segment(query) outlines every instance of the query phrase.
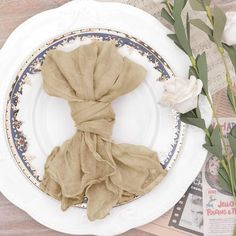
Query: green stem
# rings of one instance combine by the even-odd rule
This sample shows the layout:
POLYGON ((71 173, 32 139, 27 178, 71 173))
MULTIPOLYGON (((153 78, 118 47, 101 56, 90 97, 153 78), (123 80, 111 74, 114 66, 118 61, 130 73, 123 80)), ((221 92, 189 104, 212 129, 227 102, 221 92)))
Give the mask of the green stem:
POLYGON ((210 140, 211 136, 207 128, 205 129, 204 130, 204 131, 206 135, 210 140))
POLYGON ((207 93, 206 95, 208 102, 210 105, 213 115, 213 117, 216 121, 218 127, 219 127, 221 138, 223 145, 226 156, 230 156, 231 155, 227 154, 227 147, 224 136, 220 123, 218 118, 214 107, 211 99, 209 94, 207 93))
POLYGON ((218 50, 220 54, 224 64, 226 71, 226 76, 227 84, 228 84, 232 99, 232 104, 234 113, 236 113, 236 103, 234 94, 233 89, 233 82, 230 75, 229 70, 229 69, 226 59, 225 55, 224 51, 225 52, 223 47, 218 47, 218 50))
MULTIPOLYGON (((213 115, 213 117, 216 121, 218 127, 219 127, 221 138, 223 145, 225 153, 228 157, 229 156, 231 155, 227 154, 227 150, 226 146, 227 147, 223 133, 219 120, 211 99, 209 93, 206 93, 206 95, 208 102, 210 105, 213 115)), ((190 56, 190 58, 192 65, 195 69, 198 76, 199 78, 199 73, 197 68, 196 65, 196 58, 195 60, 194 56, 190 56)))
POLYGON ((196 61, 193 55, 189 56, 189 57, 192 65, 198 74, 198 70, 196 65, 196 61))
MULTIPOLYGON (((213 117, 215 118, 218 128, 219 127, 221 138, 223 145, 226 157, 226 160, 228 164, 228 168, 224 161, 222 162, 225 169, 225 170, 230 178, 230 180, 231 188, 234 199, 236 199, 234 186, 233 185, 234 181, 233 180, 232 172, 230 162, 231 157, 227 150, 227 146, 225 140, 223 132, 218 118, 209 94, 206 94, 207 98, 207 99, 211 107, 213 113, 213 117)), ((235 202, 236 204, 236 201, 235 202)))
POLYGON ((203 3, 205 10, 206 10, 207 16, 209 20, 212 25, 214 24, 213 20, 212 11, 211 13, 211 8, 208 6, 207 6, 203 3))
POLYGON ((230 162, 230 158, 232 157, 229 156, 227 157, 226 158, 228 166, 226 165, 225 160, 221 160, 221 163, 227 174, 230 178, 230 185, 235 203, 236 205, 236 198, 235 191, 233 183, 234 183, 232 173, 230 162))
MULTIPOLYGON (((232 107, 235 114, 236 112, 236 103, 234 94, 233 89, 233 83, 229 72, 229 68, 226 60, 224 48, 219 46, 220 45, 216 45, 219 52, 223 61, 225 67, 226 73, 226 78, 229 89, 231 94, 232 100, 232 107)), ((202 2, 204 7, 207 14, 207 16, 212 26, 213 28, 214 26, 214 24, 212 12, 210 7, 205 5, 204 2, 202 2)))
POLYGON ((228 168, 225 162, 225 160, 221 160, 220 162, 225 170, 228 176, 229 176, 229 173, 228 168))
MULTIPOLYGON (((235 203, 236 205, 236 198, 235 191, 233 183, 234 183, 232 173, 230 162, 230 158, 233 158, 229 156, 226 157, 226 158, 228 166, 226 165, 225 160, 221 160, 221 163, 227 174, 230 178, 230 183, 231 187, 230 185, 232 191, 233 197, 235 203)), ((235 233, 236 231, 236 225, 234 231, 235 233)))

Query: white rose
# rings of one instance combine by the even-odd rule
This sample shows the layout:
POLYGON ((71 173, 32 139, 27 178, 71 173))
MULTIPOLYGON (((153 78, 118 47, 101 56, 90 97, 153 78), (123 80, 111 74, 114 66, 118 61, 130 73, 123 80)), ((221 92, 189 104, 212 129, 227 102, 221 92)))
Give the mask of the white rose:
POLYGON ((196 78, 195 76, 191 76, 189 80, 174 77, 166 81, 164 81, 164 88, 165 90, 162 96, 160 103, 161 105, 170 107, 177 111, 181 113, 185 113, 197 107, 198 96, 201 92, 202 88, 203 85, 201 80, 196 78))
POLYGON ((236 43, 236 12, 227 12, 226 15, 227 20, 226 23, 223 35, 223 42, 224 42, 229 45, 235 45, 236 43))

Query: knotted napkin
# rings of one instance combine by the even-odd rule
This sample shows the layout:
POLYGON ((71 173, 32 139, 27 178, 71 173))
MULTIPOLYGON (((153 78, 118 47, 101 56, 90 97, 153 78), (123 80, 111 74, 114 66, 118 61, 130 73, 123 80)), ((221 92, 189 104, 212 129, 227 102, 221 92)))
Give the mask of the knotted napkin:
POLYGON ((156 153, 143 146, 138 146, 130 144, 116 144, 111 140, 112 130, 115 120, 115 116, 111 104, 114 99, 135 89, 145 78, 146 72, 144 68, 119 54, 113 42, 94 42, 88 45, 84 45, 70 52, 65 52, 57 50, 53 50, 48 53, 42 66, 43 86, 46 92, 50 95, 66 99, 71 109, 71 115, 75 123, 77 131, 71 139, 66 141, 59 147, 55 147, 46 161, 44 176, 40 186, 42 190, 60 201, 62 210, 66 210, 69 206, 82 203, 87 196, 87 213, 90 220, 105 218, 113 206, 126 202, 140 195, 147 193, 162 180, 166 173, 160 164, 156 153))

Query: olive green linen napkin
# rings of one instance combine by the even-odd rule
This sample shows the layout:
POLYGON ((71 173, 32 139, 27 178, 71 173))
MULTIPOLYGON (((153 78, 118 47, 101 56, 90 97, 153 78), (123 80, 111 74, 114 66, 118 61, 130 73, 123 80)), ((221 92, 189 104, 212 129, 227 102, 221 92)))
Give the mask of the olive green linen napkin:
POLYGON ((130 144, 116 144, 111 140, 112 130, 115 120, 115 116, 111 104, 114 99, 135 89, 145 78, 146 72, 144 68, 119 54, 113 42, 94 42, 88 45, 84 45, 70 52, 64 52, 56 50, 50 51, 46 57, 42 68, 43 86, 48 95, 59 97, 67 100, 71 109, 71 114, 77 130, 73 137, 65 142, 59 147, 55 147, 46 161, 44 176, 41 185, 42 190, 60 201, 62 211, 73 205, 83 203, 85 195, 88 199, 87 208, 88 219, 92 220, 104 218, 110 211, 112 207, 130 200, 137 196, 142 195, 150 191, 162 180, 166 173, 160 164, 156 153, 143 146, 138 146, 130 144))

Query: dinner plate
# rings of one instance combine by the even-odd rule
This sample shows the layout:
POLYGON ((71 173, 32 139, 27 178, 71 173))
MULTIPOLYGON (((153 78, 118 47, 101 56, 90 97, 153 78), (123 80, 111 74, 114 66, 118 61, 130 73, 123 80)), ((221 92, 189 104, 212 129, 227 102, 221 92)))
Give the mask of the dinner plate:
POLYGON ((10 84, 10 89, 6 98, 5 125, 7 138, 12 155, 20 168, 27 178, 38 187, 42 178, 44 171, 44 166, 47 157, 55 146, 61 145, 64 141, 70 138, 76 131, 67 102, 62 99, 49 96, 42 88, 42 77, 40 68, 48 51, 58 49, 56 50, 70 51, 82 45, 91 43, 93 41, 114 41, 119 49, 119 53, 140 64, 147 70, 147 75, 144 83, 139 88, 128 94, 117 99, 112 104, 116 114, 116 120, 113 132, 113 140, 119 143, 130 143, 140 145, 145 145, 158 152, 163 167, 169 170, 177 157, 181 146, 184 133, 184 125, 181 123, 179 115, 174 111, 159 105, 160 98, 163 91, 162 84, 162 80, 171 79, 172 73, 164 59, 155 51, 143 42, 127 34, 109 29, 94 28, 94 29, 89 28, 72 32, 58 37, 51 40, 34 52, 20 69, 15 79, 10 84))
MULTIPOLYGON (((179 76, 186 76, 189 62, 186 57, 166 36, 167 30, 155 19, 143 11, 127 5, 115 3, 101 3, 93 1, 73 1, 57 9, 48 11, 35 16, 23 24, 9 37, 2 50, 0 60, 0 75, 2 79, 0 90, 1 133, 0 144, 2 155, 0 165, 0 188, 3 194, 12 202, 27 212, 39 222, 58 231, 75 234, 86 234, 109 235, 117 234, 155 219, 169 209, 176 203, 193 180, 202 166, 206 153, 201 146, 204 140, 204 135, 197 129, 193 127, 185 127, 176 112, 168 108, 160 107, 159 102, 163 89, 162 80, 171 79, 174 73, 179 76), (43 175, 43 168, 47 157, 53 148, 72 136, 75 130, 68 106, 64 100, 48 96, 42 89, 42 78, 40 68, 48 51, 55 49, 69 51, 82 45, 90 43, 95 40, 100 41, 114 41, 120 53, 145 67, 148 73, 144 83, 130 93, 115 100, 112 105, 116 115, 116 121, 113 131, 113 141, 145 145, 158 152, 162 164, 169 172, 165 179, 152 191, 146 195, 124 205, 113 208, 110 215, 104 219, 91 222, 86 218, 86 204, 82 204, 78 207, 73 207, 64 213, 60 209, 59 202, 42 193, 38 188, 43 175)), ((201 108, 206 117, 211 119, 203 100, 201 108)))

